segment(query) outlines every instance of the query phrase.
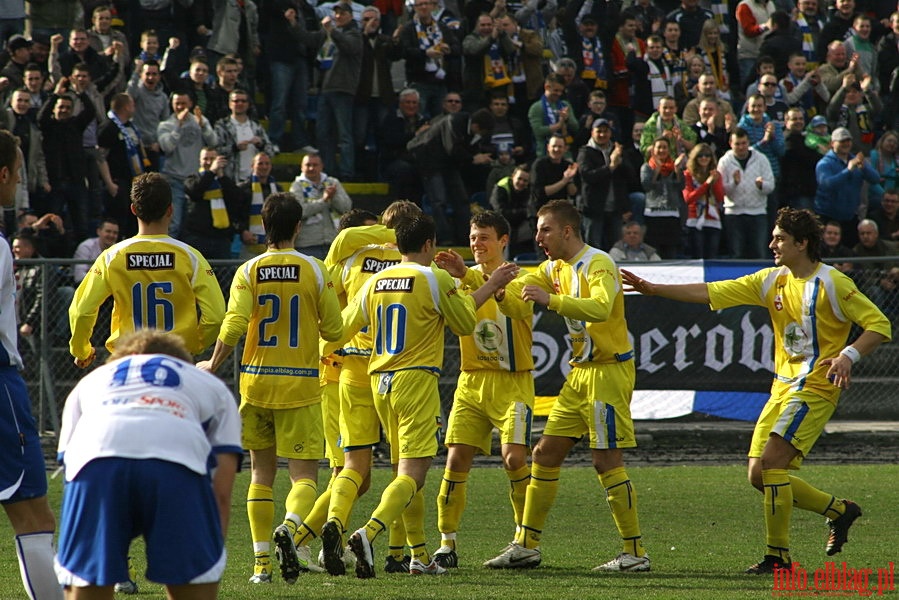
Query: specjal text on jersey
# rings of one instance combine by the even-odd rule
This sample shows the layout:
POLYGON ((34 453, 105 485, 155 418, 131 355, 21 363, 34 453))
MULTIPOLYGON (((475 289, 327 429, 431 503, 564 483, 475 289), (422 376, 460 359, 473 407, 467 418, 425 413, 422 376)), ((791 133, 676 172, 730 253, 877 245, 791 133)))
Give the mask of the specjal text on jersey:
POLYGON ((280 266, 266 266, 260 267, 257 271, 257 283, 281 281, 299 281, 299 267, 296 265, 282 265, 280 266))
POLYGON ((361 271, 365 273, 377 273, 391 266, 398 264, 400 260, 382 260, 374 258, 366 258, 363 262, 361 271))
POLYGON ((395 291, 402 292, 412 292, 414 280, 414 277, 386 277, 376 281, 374 291, 375 293, 384 292, 391 292, 395 291))
POLYGON ((174 268, 175 254, 171 252, 152 252, 148 253, 127 253, 127 270, 166 270, 174 268))

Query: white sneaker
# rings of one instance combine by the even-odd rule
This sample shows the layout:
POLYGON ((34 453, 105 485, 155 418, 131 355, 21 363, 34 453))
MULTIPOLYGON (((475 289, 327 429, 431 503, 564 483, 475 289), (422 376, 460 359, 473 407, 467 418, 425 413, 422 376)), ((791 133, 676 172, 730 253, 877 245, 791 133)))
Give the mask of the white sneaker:
POLYGON ((650 571, 650 559, 648 554, 640 558, 628 553, 621 553, 615 558, 603 564, 593 568, 593 571, 630 572, 646 572, 650 571))
POLYGON ((371 543, 368 539, 364 528, 360 528, 351 535, 348 541, 348 546, 357 559, 355 570, 357 578, 374 578, 375 574, 373 554, 373 550, 371 543))
POLYGON ((504 550, 501 554, 494 558, 483 563, 484 567, 499 569, 533 568, 538 566, 541 561, 541 553, 539 548, 529 549, 524 547, 514 540, 504 550))
POLYGON ((324 572, 324 569, 318 565, 312 560, 310 547, 303 545, 296 547, 297 555, 301 571, 305 571, 317 573, 324 572))
POLYGON ((434 559, 427 565, 416 559, 412 559, 409 568, 409 573, 413 575, 442 575, 447 573, 447 569, 444 568, 437 564, 437 563, 434 559))

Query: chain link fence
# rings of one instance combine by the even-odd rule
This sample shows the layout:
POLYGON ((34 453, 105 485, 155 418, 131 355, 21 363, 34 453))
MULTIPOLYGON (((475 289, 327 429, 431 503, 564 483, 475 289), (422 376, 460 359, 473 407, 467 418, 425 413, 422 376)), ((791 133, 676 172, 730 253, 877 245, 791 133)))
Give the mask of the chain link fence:
MULTIPOLYGON (((55 432, 59 430, 59 417, 67 395, 85 372, 74 366, 68 350, 69 333, 68 310, 76 287, 70 273, 75 260, 34 259, 17 262, 22 268, 32 266, 40 269, 40 277, 36 278, 44 291, 40 308, 41 323, 35 335, 19 337, 19 348, 25 364, 23 375, 28 386, 40 431, 55 432)), ((899 420, 899 404, 895 403, 896 391, 899 387, 899 345, 892 343, 883 345, 873 356, 864 359, 853 371, 853 386, 842 396, 835 418, 855 419, 899 420)), ((439 381, 442 402, 446 416, 452 402, 460 367, 458 338, 446 330, 444 369, 439 381)), ((103 344, 109 333, 111 303, 107 302, 100 310, 92 341, 98 349, 97 365, 108 357, 103 344)), ((899 319, 899 285, 876 296, 879 305, 895 325, 899 319)), ((242 350, 240 345, 217 374, 238 394, 238 363, 242 350)), ((241 261, 213 261, 213 265, 226 296, 235 268, 241 261)), ((675 311, 671 314, 652 315, 653 320, 676 322, 680 316, 675 311)), ((563 338, 554 341, 562 350, 568 346, 563 338)), ((638 367, 637 387, 640 388, 641 375, 638 367)), ((535 356, 540 352, 535 339, 535 356)), ((855 258, 858 267, 865 261, 855 258)), ((210 351, 197 359, 207 357, 210 351)), ((19 306, 20 315, 24 308, 19 306)))

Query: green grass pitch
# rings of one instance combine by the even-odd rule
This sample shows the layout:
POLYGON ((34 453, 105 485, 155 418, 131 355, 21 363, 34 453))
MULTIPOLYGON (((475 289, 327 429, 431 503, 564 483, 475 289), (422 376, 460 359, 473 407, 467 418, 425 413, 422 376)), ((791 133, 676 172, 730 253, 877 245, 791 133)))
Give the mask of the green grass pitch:
MULTIPOLYGON (((228 564, 219 597, 237 600, 261 598, 348 599, 383 599, 502 600, 624 598, 687 600, 741 598, 808 597, 811 590, 772 592, 773 578, 742 575, 742 570, 762 557, 764 544, 762 496, 746 483, 744 465, 712 467, 632 467, 628 470, 638 492, 642 532, 652 559, 652 572, 644 574, 604 574, 591 572, 591 568, 617 555, 620 547, 611 517, 593 470, 588 467, 564 468, 558 497, 547 523, 542 544, 543 566, 527 571, 488 571, 480 563, 500 552, 512 536, 511 511, 507 497, 508 484, 501 467, 475 468, 469 480, 468 503, 458 541, 460 568, 443 577, 417 577, 382 574, 387 535, 376 540, 377 579, 362 581, 351 575, 337 579, 324 574, 304 575, 295 586, 287 586, 277 575, 274 584, 262 587, 247 583, 253 564, 244 501, 249 475, 241 472, 234 490, 231 525, 228 538, 228 564)), ((868 585, 877 586, 877 568, 886 568, 899 557, 899 524, 895 483, 899 478, 898 465, 806 466, 800 473, 813 485, 859 502, 865 515, 855 523, 843 552, 830 559, 823 554, 827 530, 823 517, 796 510, 793 519, 793 555, 808 572, 811 586, 815 569, 823 569, 827 561, 875 570, 868 585)), ((4 518, 0 527, 0 600, 23 597, 9 524, 4 518)), ((357 527, 370 514, 389 476, 388 469, 375 469, 372 490, 357 503, 352 522, 357 527)), ((429 474, 426 496, 429 547, 435 550, 439 542, 434 504, 442 469, 434 467, 429 474)), ((141 577, 139 598, 163 598, 163 589, 141 577)), ((51 482, 51 504, 59 512, 61 486, 58 479, 51 482)), ((275 497, 283 500, 287 489, 287 472, 280 472, 275 497)), ((141 574, 145 564, 139 541, 133 550, 141 574)), ((320 471, 320 485, 326 485, 328 472, 320 471)), ((899 592, 887 590, 883 596, 899 598, 899 592)), ((829 595, 860 596, 856 592, 829 595)))

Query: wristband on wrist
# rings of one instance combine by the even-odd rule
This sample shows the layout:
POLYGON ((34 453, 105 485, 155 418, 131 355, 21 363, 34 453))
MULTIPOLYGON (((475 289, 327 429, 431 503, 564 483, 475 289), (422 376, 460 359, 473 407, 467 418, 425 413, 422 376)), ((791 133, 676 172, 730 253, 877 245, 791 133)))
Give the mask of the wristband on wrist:
POLYGON ((845 356, 850 359, 853 365, 859 362, 861 358, 861 354, 857 349, 852 346, 847 346, 840 351, 841 355, 845 356))

